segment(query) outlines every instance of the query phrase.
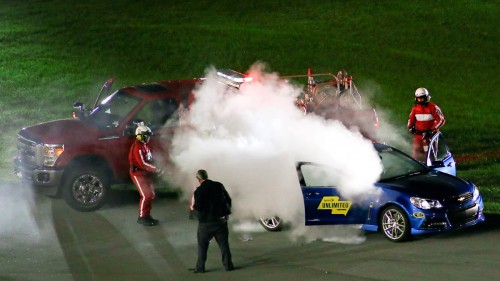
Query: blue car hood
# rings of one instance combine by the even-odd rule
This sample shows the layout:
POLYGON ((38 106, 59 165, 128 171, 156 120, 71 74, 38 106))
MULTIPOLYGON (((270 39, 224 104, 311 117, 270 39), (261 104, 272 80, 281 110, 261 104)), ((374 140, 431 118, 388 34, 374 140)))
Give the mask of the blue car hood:
POLYGON ((408 194, 411 196, 417 196, 432 199, 439 199, 458 195, 469 192, 473 192, 473 188, 471 184, 457 177, 436 171, 431 171, 427 172, 423 172, 422 174, 412 175, 404 177, 386 180, 382 181, 377 184, 380 188, 395 190, 408 194))

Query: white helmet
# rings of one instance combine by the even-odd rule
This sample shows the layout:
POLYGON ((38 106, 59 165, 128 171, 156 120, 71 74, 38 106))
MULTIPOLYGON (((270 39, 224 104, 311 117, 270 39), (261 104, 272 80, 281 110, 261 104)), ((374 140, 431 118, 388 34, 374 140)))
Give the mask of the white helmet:
POLYGON ((136 129, 136 136, 139 141, 146 142, 146 143, 148 142, 151 135, 153 134, 150 128, 144 125, 139 125, 136 129))
POLYGON ((429 102, 431 97, 428 90, 425 88, 421 88, 423 87, 416 89, 415 94, 415 102, 418 103, 417 98, 425 97, 424 98, 426 99, 421 103, 425 103, 429 102))

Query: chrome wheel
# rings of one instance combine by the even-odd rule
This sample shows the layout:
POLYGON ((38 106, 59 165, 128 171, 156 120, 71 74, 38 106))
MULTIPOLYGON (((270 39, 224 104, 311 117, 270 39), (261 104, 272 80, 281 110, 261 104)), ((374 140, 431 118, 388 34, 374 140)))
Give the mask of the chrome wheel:
POLYGON ((90 205, 94 204, 99 201, 102 197, 104 193, 104 186, 101 180, 96 176, 92 174, 84 174, 79 177, 75 180, 71 189, 72 194, 76 201, 83 205, 90 205))
POLYGON ((410 228, 409 222, 405 214, 400 207, 392 206, 387 208, 382 212, 380 224, 383 232, 386 238, 392 241, 397 242, 405 240, 409 237, 410 232, 410 228))
POLYGON ((102 169, 91 167, 84 167, 80 168, 77 168, 69 173, 65 186, 63 190, 63 195, 66 202, 73 208, 80 211, 93 211, 99 209, 105 202, 108 193, 109 187, 108 179, 101 170, 102 169))
POLYGON ((260 220, 261 225, 267 230, 270 231, 277 231, 281 230, 282 226, 282 223, 280 218, 276 216, 272 216, 274 217, 261 217, 260 220))

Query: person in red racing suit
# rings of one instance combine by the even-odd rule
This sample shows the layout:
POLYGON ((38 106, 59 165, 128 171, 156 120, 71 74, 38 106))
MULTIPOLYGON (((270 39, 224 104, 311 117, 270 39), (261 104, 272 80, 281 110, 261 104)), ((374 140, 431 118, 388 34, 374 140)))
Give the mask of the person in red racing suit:
POLYGON ((136 186, 141 196, 139 211, 139 218, 137 219, 137 223, 149 226, 157 225, 159 221, 151 217, 150 212, 152 208, 151 202, 155 198, 154 185, 153 187, 154 174, 161 174, 162 170, 156 167, 152 163, 153 159, 151 151, 148 145, 149 140, 152 133, 149 127, 140 124, 136 130, 136 139, 132 145, 129 152, 130 174, 132 180, 136 186))
POLYGON ((428 90, 424 88, 418 88, 415 92, 415 104, 411 111, 408 122, 407 127, 414 135, 412 156, 416 159, 423 162, 425 160, 430 140, 434 134, 438 132, 441 127, 445 124, 445 118, 440 108, 435 104, 429 101, 431 97, 429 94, 428 90))

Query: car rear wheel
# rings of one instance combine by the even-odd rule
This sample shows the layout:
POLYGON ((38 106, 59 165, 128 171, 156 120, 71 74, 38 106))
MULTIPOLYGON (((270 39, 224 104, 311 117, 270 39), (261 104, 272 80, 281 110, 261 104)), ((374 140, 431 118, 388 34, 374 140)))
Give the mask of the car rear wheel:
POLYGON ((383 210, 380 220, 380 227, 385 237, 389 240, 395 242, 399 242, 404 241, 410 238, 410 231, 411 227, 408 219, 404 211, 400 207, 394 206, 389 206, 383 210))
POLYGON ((109 182, 102 172, 97 168, 88 166, 88 167, 77 168, 68 175, 63 191, 63 196, 66 202, 73 208, 79 211, 93 211, 99 209, 105 202, 109 189, 109 182))
POLYGON ((280 231, 282 228, 282 222, 280 218, 276 216, 272 216, 274 217, 261 217, 260 220, 261 225, 267 230, 270 231, 280 231))

